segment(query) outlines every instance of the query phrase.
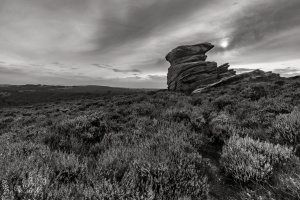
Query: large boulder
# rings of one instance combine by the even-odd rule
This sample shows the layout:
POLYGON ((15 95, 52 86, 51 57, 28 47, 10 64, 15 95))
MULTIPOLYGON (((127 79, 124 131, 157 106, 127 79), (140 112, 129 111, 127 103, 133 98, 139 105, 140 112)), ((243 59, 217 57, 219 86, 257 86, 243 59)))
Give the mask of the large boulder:
POLYGON ((189 45, 179 46, 177 47, 167 54, 166 59, 168 61, 171 63, 176 60, 179 59, 186 57, 189 57, 195 55, 203 55, 214 47, 215 46, 210 43, 202 43, 194 45, 189 45))
POLYGON ((168 70, 167 82, 169 90, 176 91, 192 92, 194 90, 198 88, 203 87, 218 81, 222 79, 236 74, 235 70, 228 70, 229 64, 227 63, 218 67, 216 62, 207 62, 204 60, 208 57, 204 54, 214 47, 211 43, 199 43, 201 44, 180 46, 174 49, 166 55, 166 60, 170 62, 171 65, 168 70))

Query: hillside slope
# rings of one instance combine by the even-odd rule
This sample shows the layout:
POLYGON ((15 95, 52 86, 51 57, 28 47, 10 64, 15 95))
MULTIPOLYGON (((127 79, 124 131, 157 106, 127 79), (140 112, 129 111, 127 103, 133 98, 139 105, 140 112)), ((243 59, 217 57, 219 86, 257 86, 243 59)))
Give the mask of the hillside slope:
POLYGON ((53 101, 23 106, 8 106, 0 108, 0 178, 2 182, 0 189, 0 195, 9 199, 147 199, 300 199, 300 147, 300 78, 291 79, 269 80, 251 80, 247 82, 232 82, 224 86, 214 87, 195 95, 164 91, 141 92, 133 94, 112 95, 62 101, 53 101))

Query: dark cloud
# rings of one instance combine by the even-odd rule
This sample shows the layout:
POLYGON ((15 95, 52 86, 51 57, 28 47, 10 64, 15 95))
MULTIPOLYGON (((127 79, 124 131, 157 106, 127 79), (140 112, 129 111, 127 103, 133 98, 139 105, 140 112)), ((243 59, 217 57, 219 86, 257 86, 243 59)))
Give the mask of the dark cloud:
POLYGON ((289 67, 285 68, 281 68, 275 69, 272 71, 275 73, 286 74, 295 73, 299 73, 300 71, 300 69, 293 68, 289 67))
POLYGON ((129 80, 142 80, 143 78, 137 75, 133 75, 135 76, 132 76, 124 78, 124 79, 128 81, 129 80))
POLYGON ((42 66, 44 65, 38 64, 30 64, 31 66, 36 67, 42 66))
POLYGON ((0 61, 0 63, 5 64, 7 62, 0 61))
POLYGON ((208 1, 204 0, 188 0, 188 4, 186 0, 153 0, 148 2, 137 0, 128 0, 128 4, 122 4, 126 7, 120 8, 120 1, 113 0, 103 2, 104 9, 103 17, 100 21, 98 35, 92 42, 98 45, 97 50, 103 50, 108 48, 119 47, 126 44, 149 37, 154 31, 158 31, 162 32, 172 26, 181 23, 189 17, 196 11, 203 9, 207 4, 212 4, 215 0, 208 1))
MULTIPOLYGON (((3 66, 0 70, 0 79, 7 76, 6 80, 15 79, 16 82, 26 76, 27 80, 38 81, 46 83, 76 84, 76 82, 90 84, 94 83, 114 86, 139 87, 165 86, 166 77, 150 74, 167 74, 167 70, 170 65, 164 58, 167 53, 177 46, 187 44, 193 44, 206 41, 214 44, 215 48, 208 53, 208 60, 224 63, 228 62, 239 67, 236 71, 241 72, 251 71, 250 67, 257 66, 263 69, 285 68, 282 66, 272 66, 271 62, 291 61, 299 59, 300 33, 300 0, 255 0, 251 1, 219 0, 57 0, 0 0, 0 42, 1 60, 6 60, 10 63, 0 62, 3 66), (90 73, 95 70, 94 76, 85 78, 80 72, 90 73), (27 66, 21 65, 8 65, 12 63, 35 63, 27 66), (224 38, 228 38, 228 46, 221 45, 224 38), (95 67, 108 70, 106 75, 102 70, 95 69, 95 67), (54 69, 51 75, 47 74, 50 69, 54 69), (74 63, 77 65, 68 65, 64 63, 74 63), (96 62, 91 67, 90 62, 96 62), (108 64, 96 64, 99 62, 108 64), (37 63, 47 63, 42 65, 37 63), (116 77, 108 80, 112 76, 116 77)), ((286 74, 297 73, 294 67, 290 69, 277 69, 277 73, 286 74)), ((288 66, 296 67, 296 63, 289 63, 288 66)))
POLYGON ((25 74, 22 70, 14 68, 8 68, 0 66, 0 74, 12 75, 19 74, 25 75, 26 73, 25 74))
POLYGON ((99 68, 110 69, 114 68, 113 67, 112 65, 104 64, 90 64, 99 68))
POLYGON ((11 64, 8 66, 16 67, 25 68, 29 67, 28 66, 21 64, 11 64))
POLYGON ((142 73, 141 70, 135 69, 130 69, 126 70, 114 68, 113 65, 103 64, 90 64, 99 68, 101 68, 111 70, 115 72, 127 73, 132 72, 138 73, 142 73))
POLYGON ((116 68, 112 69, 114 72, 119 72, 126 73, 130 72, 141 73, 141 71, 137 69, 126 70, 118 69, 114 69, 116 68))
POLYGON ((159 66, 163 65, 167 65, 165 64, 168 63, 164 57, 162 58, 157 59, 156 63, 155 64, 159 66))
POLYGON ((247 68, 231 68, 234 69, 237 73, 250 72, 248 71, 252 71, 255 69, 247 68))
POLYGON ((167 80, 167 76, 163 75, 148 75, 147 77, 152 80, 157 81, 166 81, 167 80))
POLYGON ((50 64, 62 66, 63 64, 57 61, 53 62, 50 64))
POLYGON ((256 44, 273 36, 287 31, 296 27, 300 24, 300 14, 299 10, 300 6, 300 0, 274 0, 265 3, 261 2, 245 8, 239 15, 236 19, 229 23, 228 26, 234 28, 234 30, 229 37, 229 47, 222 51, 241 48, 251 46, 256 44))

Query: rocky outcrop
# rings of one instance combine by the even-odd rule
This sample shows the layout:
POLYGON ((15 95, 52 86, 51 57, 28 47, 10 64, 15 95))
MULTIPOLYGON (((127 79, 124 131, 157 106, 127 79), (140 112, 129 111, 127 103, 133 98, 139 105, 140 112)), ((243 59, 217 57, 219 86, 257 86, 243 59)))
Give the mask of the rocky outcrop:
POLYGON ((214 83, 208 85, 204 87, 201 87, 193 91, 192 93, 200 93, 208 90, 211 88, 227 85, 236 82, 247 82, 255 80, 263 81, 264 80, 271 81, 269 80, 276 79, 276 80, 280 79, 280 76, 281 75, 270 72, 266 72, 257 69, 251 72, 244 73, 224 78, 214 83))
POLYGON ((166 55, 166 60, 170 62, 171 65, 168 70, 167 82, 169 90, 176 91, 192 92, 196 89, 205 87, 210 84, 217 82, 223 79, 223 78, 232 76, 236 74, 235 70, 229 69, 228 70, 229 64, 227 63, 218 67, 216 62, 206 62, 207 56, 204 54, 214 47, 211 43, 199 43, 201 44, 180 46, 174 49, 166 55))

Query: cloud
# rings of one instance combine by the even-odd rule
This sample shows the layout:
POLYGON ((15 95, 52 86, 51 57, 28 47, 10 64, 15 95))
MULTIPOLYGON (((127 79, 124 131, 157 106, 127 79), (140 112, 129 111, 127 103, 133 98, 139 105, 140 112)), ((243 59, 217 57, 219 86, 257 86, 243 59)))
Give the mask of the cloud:
POLYGON ((247 68, 231 68, 233 69, 238 73, 242 73, 252 71, 255 69, 247 68))
MULTIPOLYGON (((176 46, 204 42, 211 42, 216 45, 208 54, 208 60, 224 63, 229 62, 239 72, 244 72, 254 66, 270 70, 283 67, 273 66, 271 62, 287 62, 299 58, 300 42, 300 21, 300 0, 257 0, 236 2, 232 0, 121 0, 25 0, 0 0, 0 38, 1 48, 0 63, 5 64, 10 67, 20 69, 27 80, 38 81, 46 81, 55 85, 57 81, 68 84, 79 82, 83 84, 97 83, 106 85, 156 87, 165 87, 165 76, 170 65, 163 57, 176 46), (219 45, 225 40, 229 43, 227 47, 219 45), (11 63, 19 63, 20 66, 10 66, 11 63), (51 77, 48 72, 53 73, 51 77)), ((17 76, 10 73, 6 79, 24 80, 21 75, 17 76)), ((288 64, 295 68, 300 65, 288 64)), ((281 70, 282 73, 295 73, 281 70)))
POLYGON ((233 21, 232 27, 236 28, 235 29, 232 34, 229 48, 235 48, 247 46, 261 41, 273 34, 278 34, 278 31, 282 32, 287 30, 296 25, 300 23, 300 16, 299 12, 300 2, 297 0, 276 0, 274 1, 267 1, 264 3, 258 3, 246 8, 252 10, 246 13, 246 9, 243 13, 242 12, 240 17, 233 21))
POLYGON ((300 22, 300 15, 299 11, 300 5, 300 0, 267 0, 265 1, 255 1, 255 3, 247 5, 234 16, 227 20, 229 22, 224 22, 224 26, 229 27, 230 30, 227 35, 229 44, 227 48, 222 48, 218 46, 212 50, 212 53, 223 53, 232 51, 236 53, 236 56, 241 58, 234 58, 231 60, 238 60, 238 63, 251 63, 266 61, 270 61, 271 58, 278 60, 282 60, 295 59, 299 57, 296 52, 299 50, 300 40, 298 36, 300 32, 299 26, 300 22))
POLYGON ((90 64, 99 68, 110 69, 114 68, 113 67, 112 65, 104 64, 90 64))
POLYGON ((167 79, 167 76, 163 75, 148 75, 147 78, 155 81, 165 81, 166 83, 167 79))
POLYGON ((273 70, 274 73, 278 73, 282 75, 283 76, 295 76, 299 74, 300 73, 300 69, 298 68, 287 67, 285 68, 278 68, 273 70))
POLYGON ((96 51, 102 51, 113 48, 119 48, 124 45, 144 40, 146 38, 150 38, 158 32, 161 34, 168 31, 168 28, 182 23, 190 17, 194 13, 204 9, 206 5, 213 4, 215 0, 208 1, 204 0, 189 0, 188 4, 185 0, 151 0, 147 1, 137 0, 112 0, 108 1, 102 1, 102 15, 99 21, 99 28, 95 38, 93 38, 91 42, 97 44, 96 51))
POLYGON ((111 70, 114 72, 129 73, 129 72, 138 73, 142 73, 140 70, 136 69, 130 69, 126 70, 114 68, 113 65, 103 64, 90 64, 99 68, 101 68, 111 70))
POLYGON ((0 66, 0 74, 13 75, 17 74, 21 74, 23 75, 26 73, 22 72, 22 70, 13 68, 9 68, 0 66))
POLYGON ((165 58, 164 57, 162 58, 157 59, 156 63, 155 64, 159 66, 164 65, 166 65, 167 62, 165 58))
POLYGON ((278 73, 284 73, 299 72, 300 70, 300 69, 293 68, 289 67, 285 68, 282 68, 274 69, 273 72, 278 73))
POLYGON ((141 71, 137 69, 125 70, 117 69, 113 68, 115 69, 111 69, 115 72, 121 72, 125 73, 132 72, 141 73, 141 71))
POLYGON ((62 66, 63 64, 57 61, 55 62, 50 63, 54 65, 58 65, 62 66))
POLYGON ((31 66, 36 67, 42 66, 44 65, 38 64, 30 64, 31 66))

